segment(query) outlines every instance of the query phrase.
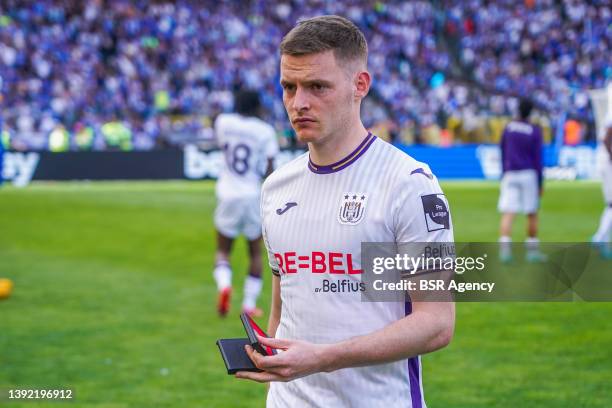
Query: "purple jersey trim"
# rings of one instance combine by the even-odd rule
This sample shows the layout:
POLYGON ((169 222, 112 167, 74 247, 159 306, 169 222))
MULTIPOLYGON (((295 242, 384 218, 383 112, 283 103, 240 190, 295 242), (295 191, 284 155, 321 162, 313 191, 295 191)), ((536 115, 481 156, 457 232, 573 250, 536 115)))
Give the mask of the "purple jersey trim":
POLYGON ((317 174, 330 174, 341 170, 347 167, 359 159, 368 149, 377 138, 371 132, 366 137, 355 150, 345 157, 337 162, 330 165, 320 166, 313 163, 309 156, 308 168, 313 172, 317 174))
POLYGON ((418 357, 413 357, 408 360, 408 364, 410 387, 410 392, 411 396, 412 408, 422 408, 422 399, 420 387, 419 372, 419 364, 418 357))
MULTIPOLYGON (((412 401, 412 408, 422 408, 422 397, 420 385, 420 380, 419 357, 417 356, 408 359, 407 363, 408 367, 408 371, 410 387, 411 403, 412 401)), ((409 315, 412 311, 412 307, 411 302, 405 302, 405 316, 409 315)))

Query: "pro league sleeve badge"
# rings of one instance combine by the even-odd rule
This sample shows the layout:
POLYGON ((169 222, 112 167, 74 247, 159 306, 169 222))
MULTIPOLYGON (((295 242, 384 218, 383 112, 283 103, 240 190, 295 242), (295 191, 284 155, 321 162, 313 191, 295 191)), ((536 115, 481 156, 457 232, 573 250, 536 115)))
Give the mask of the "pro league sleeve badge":
POLYGON ((444 194, 431 194, 427 195, 421 196, 428 233, 444 229, 450 229, 450 217, 448 209, 448 203, 444 194))

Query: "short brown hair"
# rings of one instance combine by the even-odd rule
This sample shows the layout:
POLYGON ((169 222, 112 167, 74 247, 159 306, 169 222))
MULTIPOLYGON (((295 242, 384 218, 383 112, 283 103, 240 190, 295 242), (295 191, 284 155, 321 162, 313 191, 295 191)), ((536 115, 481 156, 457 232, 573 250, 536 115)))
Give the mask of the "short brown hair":
POLYGON ((334 15, 325 15, 299 21, 291 31, 285 35, 280 45, 280 55, 298 56, 318 53, 333 50, 336 60, 349 61, 361 61, 367 65, 368 48, 365 37, 356 25, 346 18, 334 15))

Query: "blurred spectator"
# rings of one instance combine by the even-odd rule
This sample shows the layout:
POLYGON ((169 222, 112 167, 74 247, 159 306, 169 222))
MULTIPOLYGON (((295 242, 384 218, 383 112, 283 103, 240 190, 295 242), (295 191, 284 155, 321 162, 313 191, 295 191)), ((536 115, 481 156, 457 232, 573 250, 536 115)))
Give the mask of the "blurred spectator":
POLYGON ((564 129, 564 144, 574 146, 580 143, 582 137, 581 132, 581 126, 579 122, 573 119, 570 119, 565 122, 564 129))

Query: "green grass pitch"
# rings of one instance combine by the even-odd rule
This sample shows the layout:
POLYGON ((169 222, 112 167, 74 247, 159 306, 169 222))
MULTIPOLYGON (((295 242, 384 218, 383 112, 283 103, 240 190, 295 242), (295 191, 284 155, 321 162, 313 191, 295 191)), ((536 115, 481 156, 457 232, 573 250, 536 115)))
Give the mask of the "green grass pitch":
MULTIPOLYGON (((0 191, 0 277, 9 277, 16 283, 12 297, 0 302, 0 388, 73 388, 77 407, 262 407, 265 400, 265 386, 228 377, 214 342, 217 338, 243 335, 238 315, 245 267, 245 243, 239 242, 233 259, 235 294, 229 318, 221 321, 215 313, 216 290, 212 279, 214 184, 209 182, 125 182, 117 183, 36 183, 22 190, 5 185, 0 191)), ((423 357, 424 387, 429 407, 609 407, 612 403, 612 303, 484 303, 457 305, 457 323, 454 341, 446 350, 423 357)), ((541 221, 541 239, 548 241, 586 241, 595 230, 603 204, 598 183, 559 182, 546 184, 541 221)), ((498 184, 481 182, 450 182, 443 185, 451 205, 457 241, 496 241, 499 216, 496 212, 498 184)), ((0 400, 0 406, 50 406, 43 403, 27 402, 19 405, 0 400)), ((516 226, 515 240, 523 240, 525 223, 522 219, 516 226)), ((269 273, 261 303, 267 310, 269 299, 269 273)))

